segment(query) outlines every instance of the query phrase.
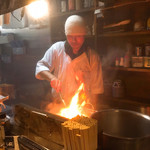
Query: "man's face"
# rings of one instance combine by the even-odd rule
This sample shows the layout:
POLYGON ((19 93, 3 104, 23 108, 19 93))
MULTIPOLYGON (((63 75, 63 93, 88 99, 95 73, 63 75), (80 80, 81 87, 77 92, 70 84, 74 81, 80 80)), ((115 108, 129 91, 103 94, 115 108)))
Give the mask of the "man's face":
POLYGON ((83 44, 85 39, 85 36, 83 35, 66 35, 68 43, 69 43, 73 50, 73 53, 76 54, 77 54, 79 50, 83 44))

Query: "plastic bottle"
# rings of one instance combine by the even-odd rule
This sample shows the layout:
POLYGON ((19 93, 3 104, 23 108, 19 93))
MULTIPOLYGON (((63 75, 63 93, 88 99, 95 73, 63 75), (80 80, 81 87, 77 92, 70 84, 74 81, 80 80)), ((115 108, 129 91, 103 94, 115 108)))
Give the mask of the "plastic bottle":
POLYGON ((123 67, 124 65, 124 57, 120 57, 120 67, 123 67))
POLYGON ((124 67, 130 67, 130 57, 129 52, 127 52, 124 57, 124 67))
POLYGON ((119 65, 119 59, 120 58, 116 57, 115 64, 116 67, 120 66, 119 65))

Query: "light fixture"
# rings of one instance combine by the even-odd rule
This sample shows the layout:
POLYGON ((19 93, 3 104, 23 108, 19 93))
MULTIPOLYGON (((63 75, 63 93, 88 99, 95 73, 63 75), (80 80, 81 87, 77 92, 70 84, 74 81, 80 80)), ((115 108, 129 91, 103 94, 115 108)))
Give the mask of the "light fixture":
POLYGON ((27 6, 27 10, 29 15, 33 18, 38 20, 39 19, 44 18, 42 17, 48 16, 48 4, 46 0, 38 0, 34 2, 27 6))

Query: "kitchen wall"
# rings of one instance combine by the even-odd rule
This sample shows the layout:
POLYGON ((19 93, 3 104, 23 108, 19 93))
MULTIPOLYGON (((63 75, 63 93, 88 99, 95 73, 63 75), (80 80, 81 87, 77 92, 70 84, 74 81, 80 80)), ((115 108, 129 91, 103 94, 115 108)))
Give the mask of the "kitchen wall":
MULTIPOLYGON (((50 33, 49 26, 49 20, 48 16, 44 21, 40 22, 33 20, 26 14, 24 16, 21 20, 20 22, 16 20, 16 18, 10 14, 9 24, 3 24, 1 31, 2 34, 6 34, 9 33, 13 34, 14 38, 14 41, 18 42, 19 41, 23 41, 25 48, 25 52, 21 54, 12 54, 12 58, 11 62, 7 63, 2 62, 2 66, 3 82, 1 83, 14 84, 15 86, 16 94, 16 98, 6 102, 6 104, 15 105, 13 104, 19 103, 23 103, 37 107, 41 107, 41 102, 47 94, 46 92, 49 90, 49 83, 35 79, 35 74, 34 76, 36 63, 39 59, 41 59, 47 49, 50 47, 51 43, 50 33)), ((10 49, 14 47, 9 43, 7 44, 2 44, 1 47, 4 51, 9 47, 10 49)), ((20 18, 20 13, 21 15, 22 8, 21 8, 17 10, 12 13, 16 16, 15 17, 20 18)))

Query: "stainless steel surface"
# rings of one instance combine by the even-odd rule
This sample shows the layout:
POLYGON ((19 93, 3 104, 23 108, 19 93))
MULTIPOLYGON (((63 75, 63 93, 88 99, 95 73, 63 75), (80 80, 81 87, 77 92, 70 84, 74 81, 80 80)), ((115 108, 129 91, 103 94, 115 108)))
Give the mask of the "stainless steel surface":
POLYGON ((109 110, 105 110, 94 113, 91 117, 96 119, 98 120, 99 140, 99 149, 102 150, 150 150, 150 117, 137 112, 120 109, 107 109, 109 110))

